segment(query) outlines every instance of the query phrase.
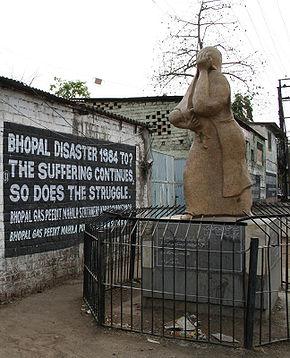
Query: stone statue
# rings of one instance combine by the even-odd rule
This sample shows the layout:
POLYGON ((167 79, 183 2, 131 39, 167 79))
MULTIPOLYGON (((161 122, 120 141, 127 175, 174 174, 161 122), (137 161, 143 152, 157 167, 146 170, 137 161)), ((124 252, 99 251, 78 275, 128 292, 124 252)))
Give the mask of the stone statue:
POLYGON ((221 72, 222 58, 221 54, 215 47, 206 47, 200 51, 197 57, 197 72, 185 95, 177 106, 169 115, 170 123, 177 127, 191 130, 196 133, 194 142, 191 146, 184 173, 184 191, 187 213, 193 216, 243 216, 250 213, 252 203, 251 190, 251 183, 246 162, 246 149, 244 136, 242 130, 235 120, 231 109, 230 88, 228 81, 221 72))

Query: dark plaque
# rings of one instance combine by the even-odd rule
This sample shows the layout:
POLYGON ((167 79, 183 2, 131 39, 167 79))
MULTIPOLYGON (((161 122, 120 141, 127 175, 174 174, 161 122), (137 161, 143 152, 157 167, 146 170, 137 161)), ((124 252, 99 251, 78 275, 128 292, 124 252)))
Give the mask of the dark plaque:
POLYGON ((136 151, 134 146, 88 138, 5 122, 4 127, 3 161, 4 167, 4 212, 5 234, 5 256, 9 257, 69 247, 80 241, 86 223, 96 217, 104 210, 113 208, 120 209, 134 209, 136 202, 136 151))
POLYGON ((205 270, 216 271, 216 270, 241 272, 242 268, 243 230, 243 226, 226 224, 210 224, 204 223, 200 224, 189 223, 191 224, 182 223, 178 224, 174 223, 160 223, 155 233, 154 241, 157 245, 156 256, 156 266, 168 268, 200 270, 205 270))

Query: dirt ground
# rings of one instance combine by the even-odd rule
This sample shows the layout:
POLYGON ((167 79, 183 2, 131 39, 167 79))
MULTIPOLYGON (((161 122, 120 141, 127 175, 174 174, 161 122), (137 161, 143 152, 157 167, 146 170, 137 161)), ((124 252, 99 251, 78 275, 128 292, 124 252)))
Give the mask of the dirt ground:
POLYGON ((243 350, 211 345, 172 341, 167 339, 153 339, 159 343, 153 343, 146 341, 150 337, 113 330, 98 328, 90 315, 81 310, 82 302, 82 283, 80 279, 68 281, 61 286, 42 292, 12 303, 0 306, 0 358, 34 358, 49 357, 53 358, 76 357, 88 358, 95 357, 122 357, 126 358, 135 357, 141 358, 150 357, 170 358, 199 357, 219 358, 224 357, 290 357, 290 343, 281 343, 257 349, 252 352, 243 350))

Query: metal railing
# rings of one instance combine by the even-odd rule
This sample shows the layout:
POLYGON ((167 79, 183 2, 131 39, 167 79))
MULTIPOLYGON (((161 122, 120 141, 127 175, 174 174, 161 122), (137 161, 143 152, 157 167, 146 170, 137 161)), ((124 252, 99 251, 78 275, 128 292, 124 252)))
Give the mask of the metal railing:
POLYGON ((139 209, 130 213, 107 213, 86 228, 84 244, 84 299, 99 325, 163 337, 250 348, 279 340, 289 340, 289 314, 288 310, 289 270, 288 212, 281 213, 282 205, 272 206, 259 204, 253 211, 253 215, 239 220, 226 221, 204 218, 185 220, 179 215, 184 208, 155 208, 139 209))

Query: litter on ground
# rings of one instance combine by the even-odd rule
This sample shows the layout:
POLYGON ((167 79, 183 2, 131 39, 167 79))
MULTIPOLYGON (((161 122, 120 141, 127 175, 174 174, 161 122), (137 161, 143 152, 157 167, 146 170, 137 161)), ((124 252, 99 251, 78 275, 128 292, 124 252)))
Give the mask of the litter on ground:
POLYGON ((179 318, 174 321, 169 322, 164 325, 164 328, 169 331, 170 331, 170 334, 176 337, 196 339, 206 339, 206 337, 199 327, 200 323, 197 319, 197 317, 193 314, 186 314, 186 315, 179 318))
POLYGON ((213 337, 219 341, 222 342, 235 343, 239 343, 239 341, 238 341, 231 336, 226 335, 224 334, 218 333, 214 333, 213 335, 212 333, 212 337, 213 337))

